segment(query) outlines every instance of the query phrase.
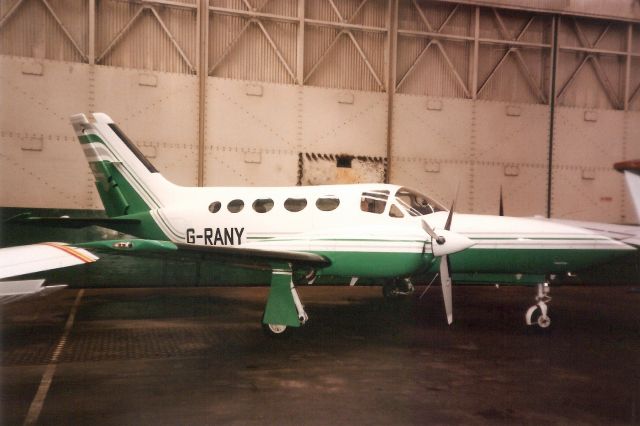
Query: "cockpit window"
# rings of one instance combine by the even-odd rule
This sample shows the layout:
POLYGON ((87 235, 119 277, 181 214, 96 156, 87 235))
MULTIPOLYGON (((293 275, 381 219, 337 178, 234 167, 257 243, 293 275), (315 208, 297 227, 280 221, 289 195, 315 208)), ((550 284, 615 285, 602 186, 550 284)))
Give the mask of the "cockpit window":
POLYGON ((396 192, 395 196, 397 203, 405 209, 410 216, 420 216, 440 211, 446 210, 446 208, 439 203, 422 194, 407 188, 401 188, 396 192))
POLYGON ((378 214, 384 213, 387 202, 389 194, 389 191, 383 190, 378 191, 373 191, 363 192, 361 196, 361 200, 360 204, 361 210, 366 212, 378 214))
POLYGON ((401 210, 402 209, 398 208, 395 204, 392 204, 389 211, 389 216, 395 218, 400 218, 404 217, 404 215, 401 210))

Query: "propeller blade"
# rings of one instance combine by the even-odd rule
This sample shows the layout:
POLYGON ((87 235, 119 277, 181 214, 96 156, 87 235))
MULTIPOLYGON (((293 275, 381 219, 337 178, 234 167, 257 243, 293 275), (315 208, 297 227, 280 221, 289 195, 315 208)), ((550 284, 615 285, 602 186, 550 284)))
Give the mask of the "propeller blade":
POLYGON ((437 235, 432 227, 423 219, 421 220, 422 226, 422 227, 427 234, 431 237, 433 241, 438 241, 439 244, 443 244, 439 242, 441 237, 437 235))
POLYGON ((452 203, 451 208, 448 215, 445 225, 445 230, 450 230, 453 215, 454 211, 455 203, 455 198, 454 201, 452 203))
POLYGON ((443 255, 440 260, 440 270, 441 284, 446 315, 447 315, 447 321, 449 325, 453 323, 452 306, 452 282, 449 270, 449 263, 447 255, 443 255))
POLYGON ((500 186, 500 190, 499 207, 499 216, 504 216, 504 212, 503 197, 503 191, 502 186, 500 186))

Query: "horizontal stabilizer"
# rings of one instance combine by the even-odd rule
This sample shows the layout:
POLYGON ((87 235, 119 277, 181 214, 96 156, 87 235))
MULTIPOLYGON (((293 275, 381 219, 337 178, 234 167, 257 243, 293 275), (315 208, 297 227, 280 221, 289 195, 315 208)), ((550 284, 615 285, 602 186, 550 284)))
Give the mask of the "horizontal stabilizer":
POLYGON ((123 225, 137 225, 141 223, 140 219, 130 218, 105 218, 77 217, 73 218, 69 217, 39 217, 31 216, 27 213, 12 217, 5 222, 7 223, 14 224, 43 226, 69 228, 82 228, 92 226, 99 226, 111 229, 115 229, 123 225))

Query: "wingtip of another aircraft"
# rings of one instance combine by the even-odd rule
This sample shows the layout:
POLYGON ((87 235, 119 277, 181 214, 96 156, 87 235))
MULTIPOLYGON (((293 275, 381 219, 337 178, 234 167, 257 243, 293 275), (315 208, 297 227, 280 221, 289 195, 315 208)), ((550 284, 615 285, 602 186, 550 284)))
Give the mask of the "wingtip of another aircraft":
POLYGON ((640 172, 640 159, 635 159, 637 160, 628 160, 615 163, 614 166, 615 169, 620 172, 629 171, 640 172))

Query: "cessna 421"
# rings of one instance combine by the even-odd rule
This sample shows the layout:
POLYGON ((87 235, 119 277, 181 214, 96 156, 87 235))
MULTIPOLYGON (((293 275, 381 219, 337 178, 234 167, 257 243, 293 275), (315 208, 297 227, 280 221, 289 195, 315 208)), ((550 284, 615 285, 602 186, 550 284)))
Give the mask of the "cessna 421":
POLYGON ((454 213, 426 195, 402 186, 386 184, 369 184, 299 187, 180 187, 166 180, 105 113, 94 113, 91 122, 84 114, 72 115, 71 121, 96 180, 96 186, 109 218, 49 218, 23 217, 17 222, 78 227, 98 225, 141 238, 83 243, 75 246, 91 251, 125 253, 141 256, 195 256, 246 268, 271 271, 270 289, 262 322, 267 333, 278 334, 305 323, 308 318, 294 286, 302 284, 322 284, 329 277, 339 277, 353 286, 360 278, 386 281, 385 293, 413 290, 410 278, 419 274, 440 272, 448 323, 452 322, 451 277, 476 282, 537 284, 536 304, 527 311, 526 322, 545 328, 550 324, 547 308, 549 287, 546 283, 549 275, 569 273, 613 258, 634 249, 628 245, 584 229, 532 219, 454 213))

